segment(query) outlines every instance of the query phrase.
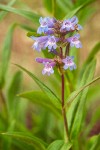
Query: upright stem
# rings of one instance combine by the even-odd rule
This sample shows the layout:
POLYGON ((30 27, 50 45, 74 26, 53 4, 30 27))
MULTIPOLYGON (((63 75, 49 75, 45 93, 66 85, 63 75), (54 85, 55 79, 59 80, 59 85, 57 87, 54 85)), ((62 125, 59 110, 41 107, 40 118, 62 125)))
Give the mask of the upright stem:
POLYGON ((64 126, 66 134, 67 140, 69 140, 68 129, 68 127, 66 115, 66 111, 64 105, 64 74, 61 75, 62 83, 62 113, 64 122, 64 126))
MULTIPOLYGON (((61 95, 62 105, 62 114, 64 122, 64 126, 66 134, 67 141, 68 139, 69 141, 68 129, 68 125, 66 115, 66 111, 64 105, 65 104, 64 99, 64 88, 65 90, 64 85, 64 73, 62 72, 61 78, 62 86, 61 91, 62 97, 61 95)), ((63 51, 61 46, 60 48, 60 56, 62 60, 63 58, 63 51)))

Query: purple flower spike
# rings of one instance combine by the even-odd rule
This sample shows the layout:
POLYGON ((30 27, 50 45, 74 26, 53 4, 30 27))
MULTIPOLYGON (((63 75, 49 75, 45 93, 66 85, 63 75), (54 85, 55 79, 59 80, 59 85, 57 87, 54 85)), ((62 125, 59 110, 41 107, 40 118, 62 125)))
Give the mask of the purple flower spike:
POLYGON ((77 34, 73 36, 67 39, 67 40, 70 44, 71 47, 75 47, 74 46, 77 48, 82 48, 82 45, 80 41, 79 40, 80 36, 81 35, 77 34))
POLYGON ((78 22, 78 18, 75 16, 69 19, 65 20, 64 19, 62 26, 60 30, 61 32, 66 31, 68 31, 75 30, 75 26, 78 22))
POLYGON ((45 45, 48 39, 48 36, 44 36, 38 37, 31 36, 32 39, 36 41, 35 42, 32 47, 33 48, 40 52, 42 50, 40 49, 45 49, 46 48, 45 45))
POLYGON ((52 50, 57 48, 57 44, 56 43, 58 40, 59 39, 54 36, 48 36, 48 40, 45 45, 45 47, 49 47, 47 48, 52 51, 52 50))
MULTIPOLYGON (((39 23, 40 21, 40 26, 37 31, 37 33, 41 34, 42 33, 47 33, 49 29, 49 28, 53 28, 56 21, 56 19, 48 17, 43 18, 41 17, 40 16, 39 23)), ((51 33, 51 32, 50 31, 50 33, 51 33)))
POLYGON ((71 70, 77 69, 76 68, 76 64, 73 62, 74 56, 69 57, 71 56, 67 56, 66 58, 61 61, 64 63, 63 69, 64 67, 65 70, 69 68, 71 70))

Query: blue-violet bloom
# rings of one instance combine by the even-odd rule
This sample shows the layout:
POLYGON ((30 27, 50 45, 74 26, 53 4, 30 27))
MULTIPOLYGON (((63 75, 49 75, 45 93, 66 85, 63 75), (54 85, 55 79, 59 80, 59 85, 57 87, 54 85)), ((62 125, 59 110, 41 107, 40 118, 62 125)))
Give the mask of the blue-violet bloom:
POLYGON ((38 37, 31 36, 32 39, 35 40, 35 41, 32 47, 33 48, 40 52, 42 50, 40 49, 45 49, 47 47, 45 45, 48 39, 48 36, 44 36, 38 37))
POLYGON ((82 48, 82 45, 80 41, 79 42, 80 35, 79 34, 75 34, 75 35, 69 38, 67 38, 67 40, 70 44, 71 47, 75 47, 74 46, 77 48, 82 48))
POLYGON ((49 28, 53 28, 56 21, 56 19, 54 18, 46 17, 44 18, 40 17, 39 22, 40 22, 40 26, 37 31, 38 34, 39 32, 39 34, 48 32, 48 33, 52 34, 51 33, 49 28), (49 32, 48 31, 49 29, 49 32))
POLYGON ((76 69, 76 65, 73 60, 74 58, 74 56, 69 57, 71 56, 67 56, 66 58, 61 61, 64 63, 63 69, 64 67, 65 70, 69 68, 71 70, 72 70, 76 69))
POLYGON ((75 16, 73 17, 68 19, 63 21, 63 22, 62 26, 60 30, 61 32, 66 31, 68 31, 75 30, 75 26, 78 22, 78 18, 75 16))
POLYGON ((43 64, 44 66, 44 67, 42 71, 43 76, 45 74, 47 74, 49 77, 49 75, 54 73, 53 67, 57 64, 56 63, 50 59, 46 58, 36 58, 36 61, 43 64))
POLYGON ((57 46, 56 41, 57 43, 59 39, 54 36, 50 36, 49 34, 48 39, 45 45, 47 47, 49 47, 47 48, 51 51, 57 48, 57 46))

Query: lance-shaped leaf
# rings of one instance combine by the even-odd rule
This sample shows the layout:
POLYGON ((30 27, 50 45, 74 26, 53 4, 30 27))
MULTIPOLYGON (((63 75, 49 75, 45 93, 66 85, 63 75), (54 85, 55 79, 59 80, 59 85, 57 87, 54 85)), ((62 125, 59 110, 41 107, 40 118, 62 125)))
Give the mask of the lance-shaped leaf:
MULTIPOLYGON (((78 136, 80 129, 82 121, 83 116, 83 112, 85 105, 86 98, 88 90, 88 88, 87 88, 81 92, 74 100, 71 104, 69 108, 67 113, 68 123, 70 135, 72 139, 76 138, 76 136, 78 136)), ((96 64, 95 61, 91 62, 89 66, 88 65, 84 73, 81 81, 79 87, 81 87, 88 83, 92 80, 94 74, 95 68, 95 64, 96 64)), ((73 97, 73 92, 71 96, 73 97)))
POLYGON ((1 72, 0 77, 1 75, 0 80, 0 87, 2 87, 3 86, 5 81, 6 73, 8 69, 9 62, 11 53, 12 40, 13 36, 13 32, 16 26, 16 23, 15 23, 11 25, 8 31, 5 39, 4 42, 2 50, 2 59, 1 57, 2 61, 1 68, 1 72))
POLYGON ((67 102, 64 107, 66 107, 68 105, 69 106, 80 93, 87 88, 89 87, 87 86, 89 86, 95 82, 100 79, 100 76, 94 79, 90 82, 85 85, 79 89, 73 92, 68 99, 67 102))
POLYGON ((19 15, 25 17, 25 18, 30 20, 36 24, 39 24, 39 20, 40 16, 37 14, 31 11, 26 11, 28 10, 14 8, 9 6, 0 4, 0 9, 5 11, 14 13, 19 15))
POLYGON ((64 143, 64 141, 62 140, 57 140, 53 142, 48 146, 47 150, 69 150, 71 147, 72 145, 69 141, 68 143, 64 143))
POLYGON ((61 115, 61 111, 60 113, 59 109, 56 108, 55 105, 52 104, 50 100, 46 94, 40 91, 33 91, 29 92, 25 92, 18 95, 19 96, 25 98, 26 98, 35 104, 36 104, 40 105, 44 107, 48 110, 50 110, 50 112, 53 112, 56 116, 60 117, 61 115))
POLYGON ((98 135, 96 135, 92 137, 87 141, 86 148, 84 149, 89 150, 99 150, 100 148, 100 134, 98 135))
POLYGON ((23 73, 19 71, 15 73, 12 80, 8 89, 7 95, 8 105, 9 119, 12 119, 16 117, 16 113, 18 110, 18 105, 19 107, 18 103, 19 105, 18 101, 15 101, 18 99, 17 95, 19 92, 21 88, 22 74, 23 73))
POLYGON ((27 70, 21 66, 17 64, 14 64, 17 66, 29 75, 37 84, 45 94, 49 97, 51 101, 55 106, 55 107, 60 108, 61 108, 61 106, 60 99, 56 96, 54 92, 42 82, 32 73, 27 70))
POLYGON ((67 19, 77 14, 81 9, 90 4, 95 0, 90 0, 92 1, 88 0, 73 10, 68 13, 64 18, 65 19, 67 19))
MULTIPOLYGON (((0 11, 0 22, 7 14, 7 12, 6 11, 2 11, 1 13, 0 11)), ((10 6, 15 5, 13 4, 17 1, 15 0, 11 0, 8 4, 8 6, 10 6)))
POLYGON ((82 69, 80 73, 80 79, 86 67, 89 63, 89 62, 93 60, 95 56, 100 50, 100 43, 99 41, 91 51, 89 55, 83 65, 82 69))
POLYGON ((34 149, 39 150, 41 149, 42 150, 46 150, 45 146, 46 148, 47 144, 40 139, 34 136, 32 136, 25 134, 21 132, 8 132, 6 133, 0 133, 4 136, 11 136, 11 137, 16 139, 20 141, 21 143, 21 141, 25 143, 27 144, 25 145, 30 145, 34 148, 32 149, 36 148, 34 149))

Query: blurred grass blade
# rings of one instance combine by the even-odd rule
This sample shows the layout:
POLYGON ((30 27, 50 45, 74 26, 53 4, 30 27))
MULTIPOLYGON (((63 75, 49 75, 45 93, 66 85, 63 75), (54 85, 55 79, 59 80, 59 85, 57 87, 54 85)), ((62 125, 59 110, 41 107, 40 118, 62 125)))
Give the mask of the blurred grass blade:
POLYGON ((77 96, 84 90, 89 86, 95 82, 100 79, 100 76, 94 79, 90 82, 85 85, 79 89, 73 92, 71 95, 68 99, 66 104, 65 105, 65 106, 70 105, 77 96))
POLYGON ((30 32, 36 32, 36 29, 25 24, 18 24, 20 27, 30 32))
MULTIPOLYGON (((77 96, 76 102, 77 104, 76 109, 76 113, 74 113, 74 118, 71 130, 71 134, 70 132, 71 135, 71 138, 74 139, 79 135, 80 130, 82 123, 82 122, 84 111, 85 104, 88 91, 89 88, 86 88, 83 92, 82 91, 78 97, 77 96)), ((88 69, 89 69, 89 74, 87 70, 86 69, 86 74, 88 75, 84 76, 83 74, 83 79, 86 83, 86 84, 91 81, 94 75, 96 63, 94 60, 90 65, 88 69)))
POLYGON ((46 95, 47 94, 42 93, 44 92, 38 91, 30 91, 32 92, 27 92, 19 94, 18 96, 25 98, 26 98, 35 104, 37 104, 43 106, 48 110, 50 110, 50 112, 52 112, 57 116, 61 116, 61 112, 58 110, 60 109, 58 109, 52 104, 50 100, 46 95))
POLYGON ((4 42, 2 50, 2 56, 1 60, 2 58, 1 67, 1 72, 0 77, 1 75, 0 80, 0 86, 1 88, 4 84, 7 70, 8 70, 9 60, 10 60, 11 50, 12 43, 13 33, 16 26, 15 22, 14 24, 11 25, 8 31, 5 39, 4 42))
POLYGON ((51 101, 56 107, 61 108, 61 105, 60 100, 51 89, 50 89, 42 82, 33 74, 21 66, 17 64, 14 64, 21 69, 29 75, 37 84, 42 90, 50 99, 51 101))
POLYGON ((39 20, 40 16, 37 14, 31 11, 23 10, 24 9, 19 9, 8 6, 0 4, 0 9, 8 12, 11 12, 24 17, 30 20, 36 24, 39 24, 39 20))
MULTIPOLYGON (((1 12, 0 13, 0 21, 2 21, 2 20, 7 14, 7 12, 3 11, 1 12)), ((10 6, 15 5, 13 4, 17 1, 15 0, 11 0, 8 4, 7 6, 10 6)))
MULTIPOLYGON (((88 90, 88 88, 87 88, 81 92, 75 99, 71 104, 68 110, 67 115, 68 121, 69 131, 71 135, 70 135, 72 139, 76 138, 76 135, 77 137, 79 133, 82 120, 84 107, 85 105, 86 98, 88 90)), ((92 61, 86 69, 83 75, 82 79, 80 83, 79 88, 83 86, 88 84, 92 79, 94 74, 96 62, 94 61, 92 61)), ((73 94, 72 92, 72 96, 73 98, 73 94)))
POLYGON ((10 114, 9 119, 10 120, 11 118, 11 120, 15 118, 16 116, 16 112, 18 109, 18 102, 15 100, 19 98, 16 96, 19 92, 21 87, 22 76, 22 72, 18 71, 19 72, 16 72, 12 79, 12 80, 7 93, 8 104, 9 116, 10 114), (15 108, 16 106, 16 110, 15 108))
POLYGON ((80 5, 76 8, 68 13, 68 14, 63 18, 66 19, 73 17, 75 15, 82 9, 86 6, 87 6, 93 2, 93 0, 90 1, 88 0, 87 1, 80 5))
POLYGON ((44 150, 46 150, 45 147, 46 146, 48 145, 40 139, 34 136, 30 136, 21 132, 8 132, 6 133, 0 133, 4 136, 11 136, 11 137, 23 142, 24 142, 29 145, 33 146, 33 150, 35 148, 37 150, 41 150, 39 149, 44 150))
POLYGON ((66 143, 62 140, 57 140, 53 142, 48 146, 47 150, 69 150, 70 149, 72 144, 70 142, 66 143))
POLYGON ((100 43, 99 41, 91 51, 88 57, 84 63, 82 69, 80 73, 80 79, 86 67, 89 63, 89 62, 93 61, 92 60, 95 56, 100 50, 100 43))
POLYGON ((43 0, 43 3, 45 7, 48 11, 52 13, 52 0, 43 0))
POLYGON ((86 150, 99 150, 100 148, 100 134, 98 135, 96 135, 92 137, 87 141, 86 150))

